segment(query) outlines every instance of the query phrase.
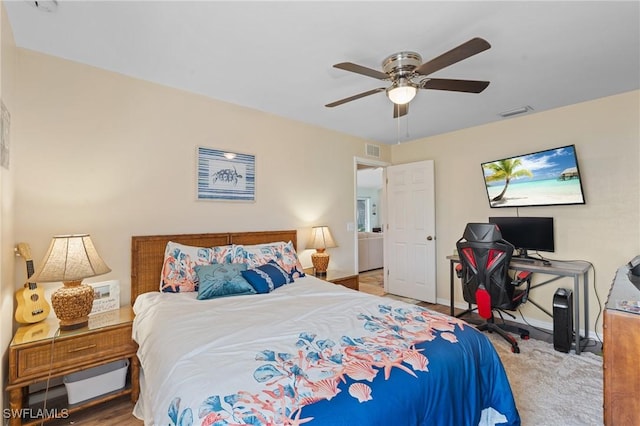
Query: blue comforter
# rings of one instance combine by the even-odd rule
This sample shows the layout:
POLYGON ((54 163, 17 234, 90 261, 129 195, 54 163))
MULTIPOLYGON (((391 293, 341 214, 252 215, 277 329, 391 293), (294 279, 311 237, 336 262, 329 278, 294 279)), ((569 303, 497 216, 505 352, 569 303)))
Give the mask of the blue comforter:
POLYGON ((520 420, 503 366, 489 339, 463 321, 413 305, 356 292, 308 276, 266 295, 252 295, 198 302, 184 295, 159 294, 142 295, 136 302, 134 337, 140 345, 139 356, 147 384, 143 390, 144 407, 137 407, 146 424, 199 425, 409 425, 520 425, 520 420))

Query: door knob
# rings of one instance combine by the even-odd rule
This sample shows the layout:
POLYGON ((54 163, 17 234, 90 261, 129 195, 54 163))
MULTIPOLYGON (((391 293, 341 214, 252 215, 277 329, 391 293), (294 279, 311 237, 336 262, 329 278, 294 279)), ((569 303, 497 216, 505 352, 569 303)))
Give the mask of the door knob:
POLYGON ((433 240, 434 238, 433 237, 429 235, 426 239, 429 241, 433 240))

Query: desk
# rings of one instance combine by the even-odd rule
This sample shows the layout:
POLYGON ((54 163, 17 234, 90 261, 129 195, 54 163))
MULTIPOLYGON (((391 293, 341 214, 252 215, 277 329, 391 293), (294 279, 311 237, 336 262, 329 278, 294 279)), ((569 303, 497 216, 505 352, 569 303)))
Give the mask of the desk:
MULTIPOLYGON (((550 265, 546 266, 542 264, 542 261, 533 263, 519 261, 517 258, 512 258, 510 265, 510 269, 524 270, 539 274, 544 274, 554 276, 546 281, 531 286, 530 290, 534 289, 566 277, 573 277, 574 284, 573 293, 574 327, 574 335, 575 340, 574 345, 575 353, 579 355, 581 351, 581 338, 580 334, 581 320, 580 310, 581 300, 580 277, 582 277, 583 284, 582 299, 582 305, 584 309, 584 333, 588 339, 589 333, 589 314, 588 309, 589 305, 588 300, 589 291, 588 284, 588 273, 591 268, 591 263, 584 261, 574 261, 570 262, 552 261, 550 265)), ((455 264, 460 262, 458 255, 451 255, 446 258, 450 260, 450 314, 454 317, 454 288, 455 264)), ((552 315, 537 305, 536 305, 548 314, 552 315)))

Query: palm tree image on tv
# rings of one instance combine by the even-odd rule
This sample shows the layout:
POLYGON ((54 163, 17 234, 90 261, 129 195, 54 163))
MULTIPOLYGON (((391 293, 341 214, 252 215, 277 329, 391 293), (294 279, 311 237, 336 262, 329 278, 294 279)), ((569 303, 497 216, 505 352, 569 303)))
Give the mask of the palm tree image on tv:
POLYGON ((573 145, 514 156, 481 164, 485 185, 490 207, 508 207, 541 206, 576 204, 585 204, 584 197, 576 153, 573 145))
POLYGON ((485 176, 486 182, 495 182, 504 180, 505 182, 503 189, 498 195, 491 199, 492 202, 500 201, 504 196, 511 180, 514 178, 527 176, 528 177, 533 177, 533 174, 527 169, 518 169, 522 164, 521 159, 518 158, 514 159, 507 159, 484 165, 485 169, 488 169, 494 173, 485 176))

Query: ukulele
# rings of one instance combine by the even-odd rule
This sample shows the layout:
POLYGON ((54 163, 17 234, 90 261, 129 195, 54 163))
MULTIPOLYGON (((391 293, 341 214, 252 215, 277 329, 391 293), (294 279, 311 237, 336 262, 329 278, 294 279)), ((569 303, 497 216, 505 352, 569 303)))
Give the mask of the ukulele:
MULTIPOLYGON (((23 289, 19 289, 16 293, 17 305, 15 316, 16 321, 20 323, 27 324, 36 323, 45 319, 49 315, 50 307, 44 296, 44 292, 42 288, 38 288, 36 283, 27 281, 23 289)), ((28 244, 20 242, 17 246, 18 253, 26 260, 27 276, 28 278, 32 276, 34 272, 33 262, 28 244)))

